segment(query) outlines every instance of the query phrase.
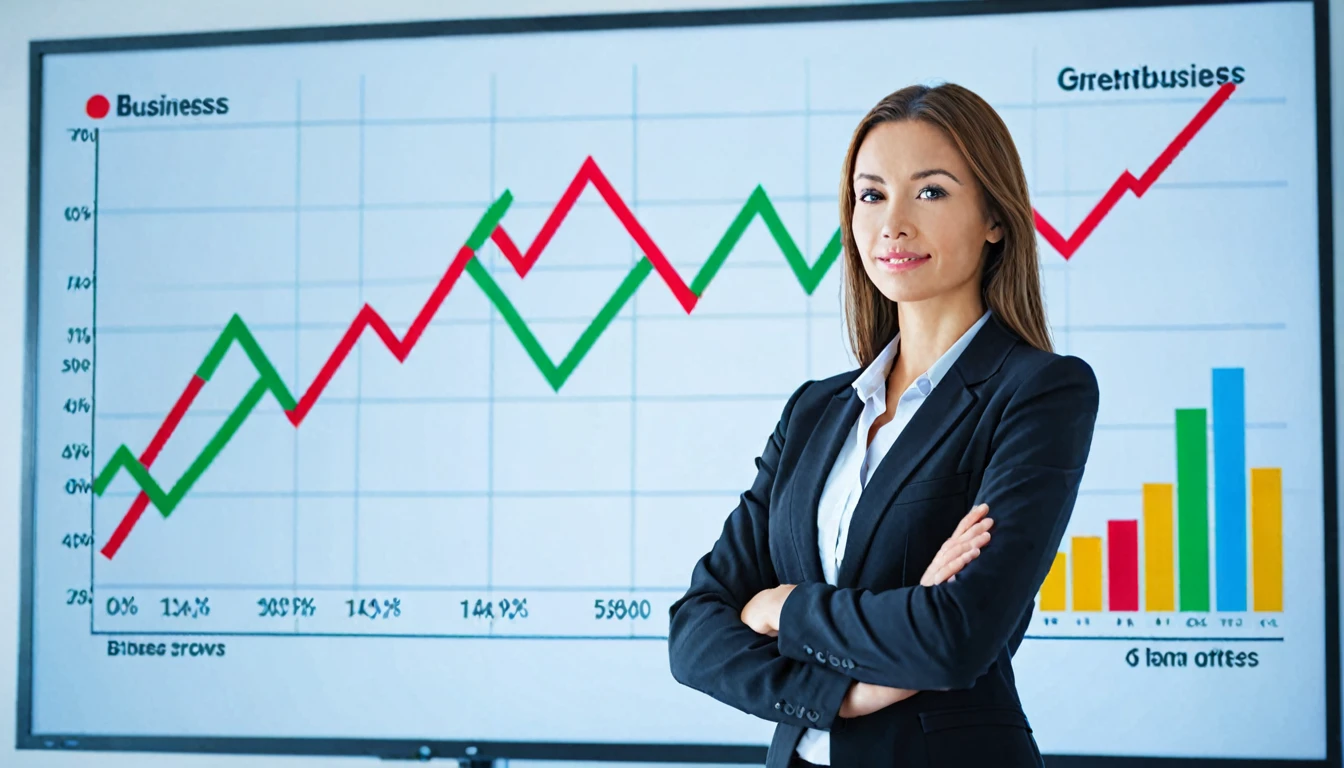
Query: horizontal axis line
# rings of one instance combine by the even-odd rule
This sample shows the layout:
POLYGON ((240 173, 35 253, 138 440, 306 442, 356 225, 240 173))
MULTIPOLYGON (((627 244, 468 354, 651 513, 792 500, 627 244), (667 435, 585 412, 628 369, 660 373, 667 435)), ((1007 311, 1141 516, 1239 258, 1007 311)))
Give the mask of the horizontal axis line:
MULTIPOLYGON (((489 491, 373 491, 361 489, 358 493, 359 499, 482 499, 492 497, 510 499, 564 499, 603 498, 627 499, 632 496, 643 498, 664 498, 739 497, 743 489, 639 490, 587 490, 489 491)), ((195 491, 193 497, 203 499, 354 499, 357 493, 352 490, 299 491, 289 490, 270 491, 195 491)), ((1078 491, 1078 496, 1113 496, 1117 497, 1138 496, 1142 494, 1141 486, 1130 488, 1083 488, 1078 491)), ((109 491, 103 494, 103 498, 130 498, 138 495, 136 491, 109 491)), ((1298 489, 1284 487, 1284 496, 1293 496, 1303 492, 1298 489)))
MULTIPOLYGON (((670 313, 641 313, 636 317, 640 322, 651 321, 707 321, 758 320, 777 321, 794 320, 807 321, 809 316, 802 312, 782 313, 713 313, 705 312, 689 315, 670 313)), ((99 335, 133 335, 209 333, 218 335, 224 326, 213 324, 192 325, 150 325, 98 327, 99 335)), ((256 323, 249 326, 254 333, 261 332, 291 333, 296 330, 302 331, 345 330, 349 323, 312 321, 304 322, 256 323)), ((427 327, 477 327, 500 325, 502 321, 485 318, 443 318, 428 322, 427 327)), ((591 317, 572 316, 528 317, 529 325, 553 325, 576 324, 587 326, 591 321, 591 317)), ((810 316, 813 320, 839 320, 841 313, 817 313, 810 316)), ((613 317, 612 322, 630 322, 635 317, 628 313, 613 317)), ((394 330, 411 323, 388 323, 394 330)))
POLYGON ((1023 639, 1062 641, 1120 641, 1131 642, 1135 641, 1158 642, 1283 642, 1285 637, 1180 637, 1104 636, 1066 636, 1038 635, 1026 634, 1023 639))
MULTIPOLYGON (((176 206, 109 207, 98 209, 100 218, 128 216, 223 215, 271 214, 292 216, 296 213, 356 213, 440 210, 477 210, 489 206, 489 201, 424 201, 414 202, 358 203, 347 204, 176 206)), ((1203 182, 1155 182, 1150 189, 1190 190, 1287 188, 1288 180, 1219 180, 1203 182)), ((730 198, 639 199, 639 208, 741 207, 741 196, 730 198)), ((1102 188, 1033 189, 1031 198, 1093 197, 1106 193, 1102 188)), ((807 195, 771 195, 771 201, 778 205, 834 202, 835 194, 830 193, 807 195)), ((515 201, 511 207, 519 209, 549 209, 554 207, 554 201, 515 201)), ((605 207, 601 200, 578 200, 573 207, 601 210, 605 207)))
MULTIPOLYGON (((120 216, 253 214, 280 214, 292 216, 296 213, 355 213, 440 210, 461 210, 476 211, 489 206, 490 200, 444 200, 438 201, 384 202, 366 202, 362 207, 357 203, 189 206, 144 206, 99 208, 99 217, 120 216)), ((639 201, 639 208, 731 206, 738 209, 742 204, 742 196, 728 198, 653 198, 639 201)), ((835 193, 820 194, 770 195, 774 204, 805 204, 811 202, 835 202, 835 193)), ((554 201, 515 200, 510 208, 551 210, 555 206, 554 201)), ((575 209, 605 210, 602 200, 580 200, 574 202, 575 209)))
MULTIPOLYGON (((357 494, 360 499, 442 499, 505 498, 509 499, 600 498, 628 499, 632 496, 650 498, 738 497, 743 489, 646 490, 586 490, 492 491, 375 491, 362 489, 357 494)), ((350 490, 309 491, 278 490, 274 491, 194 491, 192 497, 204 499, 294 499, 354 499, 357 492, 350 490)), ((138 491, 109 491, 101 498, 130 498, 137 495, 138 491)))
MULTIPOLYGON (((1286 331, 1287 323, 1227 323, 1141 326, 1129 325, 1054 325, 1053 330, 1063 333, 1145 333, 1286 331)), ((637 315, 638 321, 676 321, 681 322, 747 320, 839 320, 844 316, 840 313, 745 313, 716 313, 702 312, 691 315, 670 313, 642 313, 637 315)), ((186 325, 117 325, 98 327, 98 334, 123 335, 198 333, 217 334, 224 328, 223 324, 203 323, 186 325)), ((297 330, 346 330, 348 323, 311 321, 295 324, 291 322, 250 324, 251 329, 260 332, 291 332, 297 330)), ((431 320, 428 327, 473 327, 498 325, 500 321, 486 318, 458 318, 448 317, 431 320)), ((528 317, 528 324, 589 324, 592 318, 579 316, 528 317)), ((633 316, 630 310, 623 310, 623 314, 613 316, 613 322, 629 322, 633 316)), ((388 323, 395 330, 410 323, 388 323)))
POLYGON ((249 591, 287 592, 300 591, 317 591, 363 593, 375 591, 388 592, 398 591, 403 592, 570 592, 574 593, 607 592, 631 593, 636 592, 656 592, 685 593, 686 586, 633 586, 626 584, 617 586, 495 585, 450 585, 362 584, 354 585, 278 583, 274 584, 168 584, 142 583, 95 583, 94 588, 105 590, 249 591))
MULTIPOLYGON (((633 114, 628 110, 619 112, 563 115, 533 115, 523 116, 487 115, 390 118, 362 117, 298 120, 286 119, 207 123, 187 123, 129 126, 105 126, 99 130, 103 134, 192 131, 263 130, 287 130, 334 127, 368 128, 403 126, 429 126, 452 125, 482 126, 492 124, 534 124, 592 122, 669 121, 831 117, 860 118, 868 109, 856 108, 754 110, 710 112, 665 113, 655 112, 633 114)), ((1114 98, 1075 101, 1005 102, 991 105, 998 111, 1063 110, 1083 110, 1103 108, 1130 108, 1138 106, 1176 106, 1205 103, 1207 96, 1202 94, 1178 97, 1114 98)), ((1239 97, 1235 104, 1245 106, 1285 106, 1287 97, 1239 97)))
POLYGON ((90 634, 94 636, 129 637, 149 636, 186 637, 262 637, 331 638, 404 639, 431 639, 435 640, 452 639, 487 640, 562 640, 667 641, 667 635, 577 635, 443 634, 415 633, 355 632, 344 633, 295 631, 285 632, 241 632, 179 631, 93 630, 90 634))

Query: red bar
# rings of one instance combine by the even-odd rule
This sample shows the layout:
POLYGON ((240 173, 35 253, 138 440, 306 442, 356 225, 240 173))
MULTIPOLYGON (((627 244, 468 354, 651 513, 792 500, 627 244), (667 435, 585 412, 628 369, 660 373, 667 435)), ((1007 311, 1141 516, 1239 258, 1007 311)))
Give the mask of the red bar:
POLYGON ((1107 522, 1108 559, 1109 611, 1139 611, 1138 520, 1112 520, 1107 522))

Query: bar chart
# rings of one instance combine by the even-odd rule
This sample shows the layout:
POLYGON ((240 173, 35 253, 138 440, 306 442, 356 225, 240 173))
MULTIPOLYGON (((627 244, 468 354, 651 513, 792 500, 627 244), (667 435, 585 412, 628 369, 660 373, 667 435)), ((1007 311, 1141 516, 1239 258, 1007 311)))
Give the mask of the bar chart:
POLYGON ((1174 413, 1175 449, 1174 482, 1144 482, 1138 518, 1106 520, 1104 535, 1075 534, 1067 538, 1068 552, 1058 552, 1038 595, 1041 612, 1071 611, 1076 612, 1282 612, 1284 608, 1283 569, 1283 475, 1280 467, 1246 467, 1245 368, 1213 368, 1211 378, 1211 408, 1177 408, 1174 413))

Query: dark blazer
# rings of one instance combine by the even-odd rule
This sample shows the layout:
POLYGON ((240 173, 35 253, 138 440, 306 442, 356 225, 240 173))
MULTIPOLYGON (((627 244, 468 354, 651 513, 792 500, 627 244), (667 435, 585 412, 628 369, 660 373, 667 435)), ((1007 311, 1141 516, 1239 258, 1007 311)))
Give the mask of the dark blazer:
POLYGON ((837 586, 825 583, 817 547, 818 502, 825 480, 863 405, 851 385, 861 370, 805 383, 791 395, 756 464, 759 473, 729 516, 716 544, 694 567, 688 592, 670 607, 669 654, 674 679, 740 710, 777 723, 766 766, 784 768, 806 727, 830 730, 832 767, 1043 766, 1042 759, 1017 695, 1011 660, 1031 620, 1035 596, 1050 568, 1069 520, 1089 453, 1098 405, 1098 387, 1091 367, 1079 358, 1048 353, 1029 346, 993 316, 979 331, 909 422, 870 479, 853 514, 837 586), (992 541, 955 579, 929 588, 918 585, 923 572, 963 516, 979 502, 988 502, 992 541), (838 718, 839 707, 854 680, 921 691, 901 702, 862 718, 838 718), (778 638, 757 634, 740 620, 741 609, 758 592, 781 584, 798 584, 783 605, 778 638))

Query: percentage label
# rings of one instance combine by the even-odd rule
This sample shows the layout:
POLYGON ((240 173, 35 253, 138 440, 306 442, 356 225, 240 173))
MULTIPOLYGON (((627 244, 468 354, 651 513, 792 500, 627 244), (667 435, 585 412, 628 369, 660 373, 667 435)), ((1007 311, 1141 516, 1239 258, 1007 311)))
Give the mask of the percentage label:
POLYGON ((498 618, 509 620, 527 618, 529 614, 527 606, 527 599, 510 599, 506 598, 496 601, 481 599, 460 601, 463 613, 463 618, 472 618, 492 620, 498 618))
POLYGON ((291 615, 301 617, 310 617, 316 614, 316 606, 315 599, 310 597, 267 597, 258 600, 259 616, 264 617, 283 618, 291 615))
POLYGON ((92 484, 89 480, 81 478, 71 478, 65 482, 64 488, 66 493, 70 495, 80 495, 87 494, 91 490, 92 484))
POLYGON ((67 329, 68 343, 73 344, 88 344, 92 343, 93 335, 89 328, 85 327, 71 327, 67 329))
POLYGON ((67 358, 62 361, 62 373, 87 373, 91 368, 91 360, 87 358, 67 358))
POLYGON ((514 599, 510 600, 506 599, 499 602, 501 618, 508 619, 526 618, 528 614, 526 597, 523 599, 514 599))
POLYGON ((72 443, 66 445, 63 449, 61 454, 63 459, 77 460, 86 459, 91 456, 91 449, 89 445, 85 443, 72 443))
POLYGON ((209 597, 195 597, 193 598, 164 598, 160 601, 163 606, 163 616, 174 618, 189 618, 193 619, 206 617, 210 614, 209 597))
POLYGON ((392 618, 401 616, 401 606, 399 598, 389 598, 383 599, 369 598, 357 600, 352 599, 346 601, 350 618, 359 617, 365 617, 371 620, 392 618))
POLYGON ((86 413, 90 413, 92 408, 91 400, 85 398, 68 398, 65 403, 62 409, 71 414, 86 413))
POLYGON ((86 221, 92 218, 92 210, 86 205, 81 206, 72 206, 65 209, 64 213, 65 221, 74 222, 86 221))
POLYGON ((126 615, 127 616, 138 614, 138 608, 133 597, 110 597, 105 604, 107 615, 112 616, 126 615))

